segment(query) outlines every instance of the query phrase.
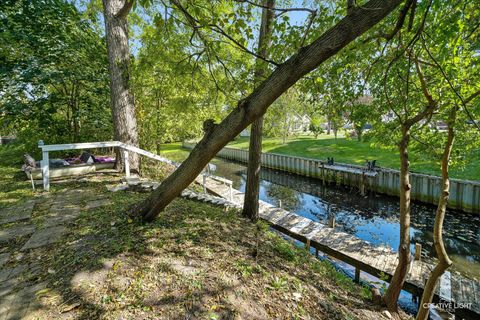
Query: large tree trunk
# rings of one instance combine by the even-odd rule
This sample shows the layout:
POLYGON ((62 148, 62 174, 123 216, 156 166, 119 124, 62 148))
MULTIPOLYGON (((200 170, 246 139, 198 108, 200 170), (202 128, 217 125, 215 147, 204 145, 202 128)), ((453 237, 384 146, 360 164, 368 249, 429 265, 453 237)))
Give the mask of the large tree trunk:
POLYGON ((433 298, 435 288, 439 278, 452 263, 444 247, 442 232, 443 232, 443 222, 445 217, 446 209, 449 197, 449 176, 448 171, 450 156, 455 137, 454 126, 456 115, 456 107, 453 107, 448 122, 448 132, 447 141, 445 145, 441 164, 442 172, 442 191, 439 199, 434 227, 434 244, 438 259, 438 263, 432 271, 425 286, 416 320, 424 320, 428 319, 429 311, 429 303, 431 303, 433 298))
MULTIPOLYGON (((249 146, 249 158, 248 162, 246 188, 243 209, 243 214, 255 222, 259 217, 259 198, 260 180, 261 160, 263 125, 263 115, 252 122, 249 146)), ((257 54, 262 57, 266 58, 272 32, 272 27, 274 15, 275 0, 263 0, 262 5, 264 6, 262 10, 262 15, 257 54)), ((255 81, 258 83, 262 81, 265 75, 265 62, 258 58, 256 62, 255 81)))
POLYGON ((337 53, 344 47, 376 24, 402 3, 402 0, 372 0, 357 8, 308 46, 301 48, 299 52, 277 67, 269 77, 264 81, 247 97, 239 102, 237 107, 220 123, 207 132, 203 138, 191 152, 189 156, 176 171, 167 178, 146 200, 140 211, 146 221, 152 220, 177 196, 193 181, 215 154, 252 122, 263 115, 267 109, 277 98, 306 74, 313 70, 326 60, 337 53))
MULTIPOLYGON (((103 0, 104 14, 108 52, 110 83, 110 91, 112 115, 113 119, 114 139, 131 145, 138 146, 138 135, 133 95, 129 92, 130 60, 130 56, 128 40, 128 29, 127 16, 132 6, 133 0, 103 0)), ((130 169, 139 171, 139 156, 135 153, 130 153, 129 159, 130 169)), ((124 161, 123 156, 123 152, 117 151, 116 160, 116 169, 123 170, 124 161)))
POLYGON ((411 186, 409 180, 409 170, 408 147, 410 136, 410 127, 408 126, 402 125, 402 138, 399 145, 400 159, 400 163, 401 167, 400 172, 400 242, 398 250, 399 261, 384 298, 385 303, 390 311, 397 312, 397 301, 402 288, 405 281, 410 261, 410 200, 411 186))

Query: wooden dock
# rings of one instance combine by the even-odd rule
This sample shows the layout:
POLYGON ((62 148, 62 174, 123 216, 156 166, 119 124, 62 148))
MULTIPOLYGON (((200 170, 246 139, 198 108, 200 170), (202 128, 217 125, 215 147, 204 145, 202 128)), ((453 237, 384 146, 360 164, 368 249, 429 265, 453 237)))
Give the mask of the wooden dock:
MULTIPOLYGON (((398 256, 390 247, 373 245, 350 234, 336 230, 325 225, 274 206, 260 200, 260 217, 267 222, 274 228, 303 243, 308 247, 312 247, 323 252, 332 257, 347 263, 355 268, 357 278, 361 270, 377 277, 386 277, 388 282, 397 266, 398 256)), ((454 303, 466 312, 480 314, 480 282, 446 271, 440 280, 436 290, 436 299, 454 303)), ((416 296, 421 296, 424 285, 433 267, 431 263, 416 260, 412 259, 404 289, 416 296)), ((231 191, 229 187, 218 181, 206 178, 206 186, 209 191, 225 199, 230 199, 231 191)), ((244 200, 244 194, 237 190, 233 189, 233 201, 241 205, 244 200)))

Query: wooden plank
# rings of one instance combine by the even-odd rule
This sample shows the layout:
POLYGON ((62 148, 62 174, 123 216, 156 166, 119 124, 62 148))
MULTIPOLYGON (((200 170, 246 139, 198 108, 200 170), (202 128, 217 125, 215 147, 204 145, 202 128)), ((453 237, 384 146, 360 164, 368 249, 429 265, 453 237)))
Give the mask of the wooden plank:
POLYGON ((300 223, 297 224, 289 230, 292 232, 294 232, 298 234, 303 234, 303 230, 306 229, 310 229, 311 226, 316 224, 311 220, 310 219, 306 219, 300 223))
POLYGON ((394 254, 396 255, 389 255, 386 260, 386 263, 384 269, 384 273, 391 275, 393 275, 394 272, 398 262, 398 254, 394 254))
POLYGON ((289 230, 291 230, 291 228, 293 228, 298 224, 305 223, 306 218, 300 216, 295 214, 290 214, 289 213, 288 218, 283 219, 277 223, 279 224, 283 227, 289 230))
POLYGON ((49 162, 49 152, 47 151, 42 150, 42 154, 43 158, 41 162, 42 177, 43 181, 43 186, 45 191, 49 191, 50 185, 50 181, 49 162))
POLYGON ((99 148, 114 147, 118 147, 122 144, 121 143, 117 141, 107 141, 103 142, 99 142, 81 143, 63 144, 43 145, 39 145, 39 149, 40 148, 44 151, 58 151, 67 150, 86 149, 99 148))
POLYGON ((415 261, 413 265, 412 270, 410 273, 408 278, 409 280, 410 281, 414 283, 421 283, 421 276, 422 268, 421 264, 416 261, 415 261))
POLYGON ((325 245, 324 242, 325 241, 327 240, 331 233, 335 233, 335 230, 330 228, 324 228, 318 233, 317 234, 313 239, 314 240, 324 245, 325 245))
POLYGON ((127 178, 130 177, 130 173, 129 156, 129 152, 126 150, 124 150, 124 163, 125 171, 125 175, 127 178))
POLYGON ((348 234, 341 232, 335 232, 331 238, 329 242, 330 244, 329 246, 333 249, 337 251, 340 251, 339 246, 340 248, 341 243, 347 238, 348 234))
POLYGON ((387 255, 386 255, 383 251, 381 255, 377 257, 377 261, 373 266, 380 271, 384 271, 384 268, 387 255))
POLYGON ((300 234, 305 236, 308 240, 309 239, 313 238, 314 235, 322 229, 324 228, 324 225, 321 224, 317 222, 311 221, 313 222, 300 231, 300 234))

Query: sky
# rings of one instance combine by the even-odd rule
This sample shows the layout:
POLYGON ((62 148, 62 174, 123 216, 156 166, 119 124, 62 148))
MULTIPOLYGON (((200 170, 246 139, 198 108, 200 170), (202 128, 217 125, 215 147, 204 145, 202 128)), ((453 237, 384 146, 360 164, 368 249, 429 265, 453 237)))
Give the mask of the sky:
MULTIPOLYGON (((305 11, 291 11, 285 14, 290 17, 290 23, 293 25, 301 25, 305 24, 309 16, 309 12, 305 11)), ((136 57, 141 47, 141 43, 138 36, 141 31, 139 28, 134 27, 134 31, 137 36, 131 38, 130 41, 131 53, 136 57)), ((278 8, 300 8, 307 7, 304 2, 304 0, 292 0, 290 5, 277 5, 278 8)), ((85 11, 87 9, 87 5, 93 0, 69 0, 81 11, 85 11)), ((100 25, 103 26, 103 15, 99 13, 100 25)), ((260 3, 260 0, 252 0, 259 3, 260 3)), ((137 12, 141 14, 141 10, 137 12)), ((311 4, 308 7, 312 7, 311 4)), ((155 0, 152 1, 155 2, 155 0)))

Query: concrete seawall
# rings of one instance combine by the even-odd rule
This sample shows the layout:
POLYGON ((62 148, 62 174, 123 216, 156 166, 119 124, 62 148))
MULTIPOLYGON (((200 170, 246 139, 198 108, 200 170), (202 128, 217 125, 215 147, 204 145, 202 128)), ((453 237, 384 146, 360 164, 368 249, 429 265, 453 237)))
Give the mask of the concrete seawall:
MULTIPOLYGON (((316 159, 297 157, 271 153, 262 153, 262 166, 269 168, 320 179, 325 182, 347 185, 376 192, 395 196, 399 196, 399 186, 400 176, 398 170, 383 168, 379 168, 374 171, 367 171, 365 167, 346 164, 340 164, 333 166, 326 165, 324 161, 316 159)), ((480 182, 464 180, 450 179, 450 197, 448 207, 476 214, 480 214, 480 182)), ((440 193, 441 177, 416 173, 411 173, 410 177, 412 188, 411 196, 413 200, 421 201, 426 203, 437 204, 440 193)), ((217 153, 218 157, 247 163, 248 159, 248 150, 226 147, 217 153)), ((189 149, 194 147, 196 143, 184 142, 183 147, 189 149)))

